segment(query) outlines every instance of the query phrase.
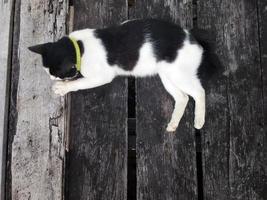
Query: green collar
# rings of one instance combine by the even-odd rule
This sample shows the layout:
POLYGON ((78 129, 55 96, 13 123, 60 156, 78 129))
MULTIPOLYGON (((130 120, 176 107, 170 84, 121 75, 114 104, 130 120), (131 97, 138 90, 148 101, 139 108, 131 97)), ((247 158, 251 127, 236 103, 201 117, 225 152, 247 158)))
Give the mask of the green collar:
POLYGON ((75 48, 76 56, 76 67, 77 71, 79 71, 80 73, 81 69, 81 54, 79 46, 77 42, 74 38, 70 37, 69 37, 73 44, 75 48))

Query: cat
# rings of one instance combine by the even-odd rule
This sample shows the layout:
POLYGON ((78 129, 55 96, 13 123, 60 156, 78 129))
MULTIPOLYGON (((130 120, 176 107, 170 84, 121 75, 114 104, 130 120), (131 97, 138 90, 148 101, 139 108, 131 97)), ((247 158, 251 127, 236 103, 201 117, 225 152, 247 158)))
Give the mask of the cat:
POLYGON ((111 82, 117 76, 126 76, 145 77, 159 75, 165 89, 175 100, 174 108, 171 119, 166 128, 167 132, 172 132, 176 130, 183 115, 190 96, 195 100, 195 107, 194 128, 201 129, 205 122, 205 90, 202 83, 216 67, 213 63, 209 62, 209 56, 213 54, 205 41, 200 38, 197 31, 191 30, 189 31, 171 22, 155 19, 137 19, 124 22, 118 25, 100 29, 85 29, 75 31, 55 42, 42 44, 29 47, 31 51, 42 55, 43 68, 51 75, 51 79, 56 79, 57 81, 52 88, 55 93, 62 96, 69 92, 97 87, 111 82))

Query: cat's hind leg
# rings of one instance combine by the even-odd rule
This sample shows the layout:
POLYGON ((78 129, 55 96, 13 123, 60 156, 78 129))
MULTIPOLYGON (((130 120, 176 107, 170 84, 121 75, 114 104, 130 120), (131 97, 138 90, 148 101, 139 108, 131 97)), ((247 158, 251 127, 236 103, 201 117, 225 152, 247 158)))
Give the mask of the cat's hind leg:
MULTIPOLYGON (((197 76, 191 76, 187 78, 182 79, 181 77, 177 77, 172 75, 168 76, 168 77, 173 84, 180 88, 181 91, 190 96, 194 99, 195 103, 195 108, 194 127, 197 129, 201 129, 203 126, 205 122, 205 91, 201 84, 201 83, 197 76)), ((186 77, 186 75, 182 76, 185 77, 186 77)))
POLYGON ((182 117, 189 99, 188 95, 187 95, 183 92, 170 81, 166 75, 162 73, 163 74, 159 74, 159 75, 164 86, 168 93, 174 98, 175 102, 175 104, 171 119, 168 125, 166 130, 169 132, 171 132, 175 131, 178 126, 180 121, 182 117))
POLYGON ((205 91, 202 87, 198 89, 198 91, 194 94, 192 94, 192 96, 195 102, 195 112, 194 127, 197 129, 201 129, 203 126, 205 122, 205 109, 206 111, 205 104, 205 91))

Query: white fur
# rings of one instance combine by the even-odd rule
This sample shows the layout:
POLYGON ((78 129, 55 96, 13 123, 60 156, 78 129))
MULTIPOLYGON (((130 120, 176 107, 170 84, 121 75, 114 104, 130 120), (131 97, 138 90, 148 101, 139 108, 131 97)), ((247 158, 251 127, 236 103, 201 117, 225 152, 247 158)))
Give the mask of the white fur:
POLYGON ((53 90, 60 95, 64 95, 69 92, 97 87, 111 82, 116 76, 120 75, 140 77, 150 76, 158 74, 160 77, 165 88, 173 97, 175 101, 175 107, 170 122, 167 127, 167 131, 171 132, 176 130, 182 117, 188 101, 188 95, 192 96, 195 101, 195 128, 200 129, 204 125, 205 119, 205 92, 200 83, 200 81, 197 76, 197 70, 201 62, 203 51, 202 47, 196 44, 191 44, 189 41, 188 33, 185 29, 187 36, 182 48, 178 51, 178 55, 176 59, 173 63, 168 63, 164 61, 156 62, 156 58, 154 57, 151 43, 147 40, 140 49, 139 59, 136 65, 132 71, 126 71, 118 66, 110 66, 107 62, 107 54, 101 40, 96 38, 94 35, 94 29, 85 29, 80 31, 76 31, 70 34, 70 36, 83 42, 84 46, 84 54, 82 58, 81 69, 81 73, 85 78, 72 81, 57 81, 53 87, 53 90))

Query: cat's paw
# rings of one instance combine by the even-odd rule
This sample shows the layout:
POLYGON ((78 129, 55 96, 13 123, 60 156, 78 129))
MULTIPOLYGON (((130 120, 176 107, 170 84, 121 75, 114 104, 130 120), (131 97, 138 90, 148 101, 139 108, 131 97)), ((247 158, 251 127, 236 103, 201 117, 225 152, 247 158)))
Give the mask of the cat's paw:
POLYGON ((194 127, 197 129, 201 129, 203 126, 205 122, 204 118, 202 117, 196 117, 194 121, 194 127))
POLYGON ((57 94, 61 96, 63 96, 69 92, 67 85, 67 83, 62 81, 58 81, 53 85, 52 90, 53 90, 55 94, 57 94))
POLYGON ((166 130, 168 132, 173 132, 177 129, 178 125, 178 123, 174 122, 170 122, 167 127, 166 130))

